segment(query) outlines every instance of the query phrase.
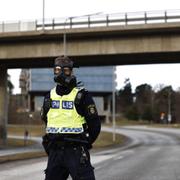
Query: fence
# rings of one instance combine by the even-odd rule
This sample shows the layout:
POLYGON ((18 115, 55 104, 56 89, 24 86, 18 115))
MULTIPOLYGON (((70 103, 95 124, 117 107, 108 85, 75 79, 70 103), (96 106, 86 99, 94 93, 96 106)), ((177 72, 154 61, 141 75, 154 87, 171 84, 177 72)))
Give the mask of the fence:
POLYGON ((0 23, 0 31, 1 33, 6 32, 29 31, 36 31, 44 29, 46 30, 59 29, 81 28, 103 27, 116 26, 124 26, 136 24, 142 24, 163 23, 180 22, 180 10, 168 10, 164 11, 157 11, 137 12, 123 13, 105 14, 89 15, 77 16, 65 18, 61 18, 45 19, 30 21, 3 22, 0 23))

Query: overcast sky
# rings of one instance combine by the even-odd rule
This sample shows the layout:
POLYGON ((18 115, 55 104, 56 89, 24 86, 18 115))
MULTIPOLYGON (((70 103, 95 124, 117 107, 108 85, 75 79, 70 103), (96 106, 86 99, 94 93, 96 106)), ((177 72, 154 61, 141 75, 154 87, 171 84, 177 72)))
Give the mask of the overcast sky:
MULTIPOLYGON (((161 10, 176 9, 180 6, 180 0, 63 0, 45 0, 45 18, 63 17, 76 16, 95 13, 97 12, 108 13, 126 12, 143 11, 161 10)), ((175 89, 180 86, 180 80, 177 78, 180 77, 180 64, 174 65, 168 65, 130 66, 122 66, 117 68, 118 89, 123 86, 124 79, 129 77, 134 89, 138 85, 144 83, 150 83, 153 87, 157 84, 173 85, 174 90, 175 89)), ((40 19, 42 18, 43 6, 43 0, 0 0, 0 22, 2 21, 21 20, 40 19)), ((19 70, 13 71, 12 70, 8 72, 12 75, 12 80, 16 88, 15 93, 21 92, 18 89, 18 78, 19 70), (17 75, 13 75, 15 71, 17 75)))

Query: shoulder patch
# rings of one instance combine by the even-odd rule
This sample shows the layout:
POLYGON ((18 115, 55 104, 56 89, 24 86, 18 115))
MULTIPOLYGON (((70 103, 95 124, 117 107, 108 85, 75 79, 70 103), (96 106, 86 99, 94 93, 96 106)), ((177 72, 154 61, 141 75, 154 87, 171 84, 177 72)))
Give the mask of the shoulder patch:
POLYGON ((81 90, 80 92, 79 90, 75 98, 75 104, 79 105, 81 101, 83 98, 84 92, 83 94, 84 90, 81 90))
POLYGON ((82 92, 78 92, 77 95, 77 99, 79 99, 79 101, 82 97, 83 92, 82 94, 82 92))
POLYGON ((91 105, 89 105, 88 108, 88 114, 91 115, 97 114, 96 106, 93 104, 91 105))

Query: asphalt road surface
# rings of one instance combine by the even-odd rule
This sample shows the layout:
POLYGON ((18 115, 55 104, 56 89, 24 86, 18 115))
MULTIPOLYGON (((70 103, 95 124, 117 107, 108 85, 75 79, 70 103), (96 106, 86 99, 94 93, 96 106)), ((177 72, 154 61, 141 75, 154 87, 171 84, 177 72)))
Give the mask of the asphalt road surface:
MULTIPOLYGON (((164 129, 148 128, 140 126, 134 127, 127 127, 116 129, 116 132, 126 135, 131 138, 132 141, 125 147, 118 147, 104 151, 93 153, 91 155, 92 159, 92 163, 95 168, 95 174, 97 180, 180 180, 180 130, 176 129, 164 129)), ((40 158, 29 160, 19 161, 8 163, 0 164, 0 180, 43 180, 44 178, 43 170, 45 169, 47 158, 40 158)), ((103 130, 108 131, 113 131, 109 128, 103 128, 103 130)))

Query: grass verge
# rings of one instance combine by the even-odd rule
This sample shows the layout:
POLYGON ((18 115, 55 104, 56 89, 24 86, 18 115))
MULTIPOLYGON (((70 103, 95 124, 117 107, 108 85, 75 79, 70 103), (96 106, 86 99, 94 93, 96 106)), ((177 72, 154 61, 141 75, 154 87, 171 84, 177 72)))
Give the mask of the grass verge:
MULTIPOLYGON (((112 133, 105 132, 101 132, 97 139, 93 145, 93 149, 96 150, 104 149, 106 148, 113 147, 116 145, 122 145, 127 141, 127 137, 124 136, 119 134, 116 134, 116 138, 115 142, 113 142, 112 133)), ((46 153, 41 151, 37 152, 32 152, 16 154, 5 156, 0 157, 0 163, 2 163, 10 161, 21 160, 35 158, 42 157, 46 156, 46 153)), ((13 135, 23 135, 24 133, 24 126, 14 125, 8 125, 8 134, 13 135)), ((43 126, 31 126, 27 128, 30 130, 31 136, 42 136, 44 133, 43 126)), ((16 139, 11 139, 8 139, 7 144, 9 148, 15 147, 20 147, 24 146, 24 140, 16 139)), ((35 142, 28 140, 27 143, 27 145, 31 145, 35 142)))
POLYGON ((180 124, 153 124, 148 127, 162 128, 180 128, 180 124))
POLYGON ((112 133, 106 132, 101 132, 99 136, 98 137, 98 138, 93 145, 94 150, 95 149, 106 148, 111 147, 115 145, 122 145, 127 141, 127 137, 123 135, 119 134, 116 134, 116 138, 114 142, 113 140, 112 133))
MULTIPOLYGON (((163 128, 180 128, 180 124, 161 124, 153 123, 149 121, 141 120, 135 120, 137 121, 133 120, 121 119, 117 119, 116 121, 116 125, 120 127, 123 126, 127 126, 144 125, 148 127, 152 127, 163 128)), ((107 124, 104 124, 104 125, 109 127, 112 126, 112 122, 111 122, 107 124)))
POLYGON ((9 124, 7 127, 7 131, 8 135, 15 135, 24 136, 24 134, 26 130, 28 131, 28 135, 31 136, 41 136, 45 133, 45 129, 44 125, 15 125, 9 124))
POLYGON ((3 156, 0 156, 0 163, 3 163, 11 161, 22 160, 35 158, 44 157, 46 156, 46 153, 41 151, 37 152, 30 152, 15 154, 3 156))
POLYGON ((35 144, 35 142, 31 140, 25 140, 12 138, 8 138, 7 141, 7 148, 22 147, 31 145, 35 144))

